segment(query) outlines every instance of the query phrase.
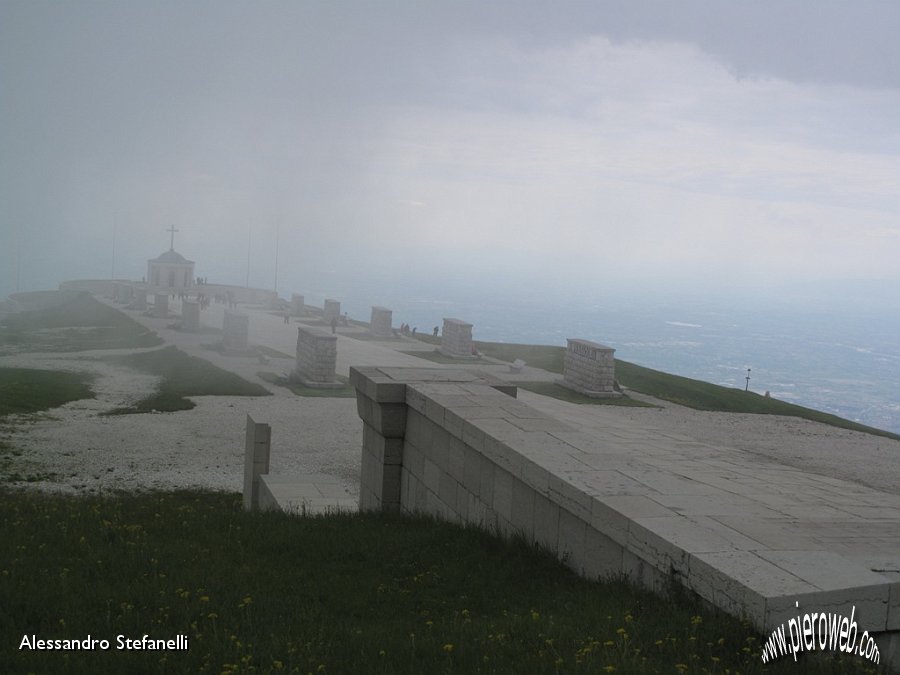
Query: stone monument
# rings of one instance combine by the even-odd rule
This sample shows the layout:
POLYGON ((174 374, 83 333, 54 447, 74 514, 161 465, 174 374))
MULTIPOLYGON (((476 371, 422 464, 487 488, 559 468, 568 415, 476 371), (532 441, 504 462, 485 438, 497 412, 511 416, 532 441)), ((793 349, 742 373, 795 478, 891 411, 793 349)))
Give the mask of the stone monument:
POLYGON ((339 321, 341 317, 341 305, 340 301, 329 299, 325 299, 323 309, 323 317, 325 322, 330 324, 333 319, 339 321))
POLYGON ((134 296, 132 302, 129 307, 132 309, 140 311, 146 311, 147 307, 147 295, 146 288, 139 286, 134 286, 134 296))
POLYGON ((294 315, 297 316, 303 315, 305 312, 305 296, 297 294, 292 294, 291 299, 291 310, 294 315))
POLYGON ((344 385, 336 379, 337 336, 318 328, 302 326, 298 328, 298 334, 296 350, 296 367, 291 377, 305 386, 317 388, 339 388, 344 385))
POLYGON ((161 318, 166 318, 168 315, 168 295, 157 293, 155 296, 152 314, 154 317, 161 318))
POLYGON ((238 312, 226 309, 224 314, 223 325, 223 346, 226 351, 248 351, 248 339, 249 319, 248 315, 238 312))
POLYGON ((390 337, 393 335, 392 326, 392 310, 378 306, 373 306, 371 311, 370 330, 373 335, 384 337, 390 337))
POLYGON ((559 381, 561 385, 592 398, 613 397, 622 396, 615 388, 615 366, 614 355, 615 349, 595 342, 579 339, 568 339, 564 362, 564 379, 559 381))
POLYGON ((473 325, 454 318, 443 318, 443 324, 442 339, 441 346, 439 351, 445 355, 457 358, 473 358, 476 356, 472 339, 472 331, 473 325))
POLYGON ((200 306, 198 302, 185 300, 182 303, 182 317, 181 330, 189 332, 196 332, 200 330, 200 306))

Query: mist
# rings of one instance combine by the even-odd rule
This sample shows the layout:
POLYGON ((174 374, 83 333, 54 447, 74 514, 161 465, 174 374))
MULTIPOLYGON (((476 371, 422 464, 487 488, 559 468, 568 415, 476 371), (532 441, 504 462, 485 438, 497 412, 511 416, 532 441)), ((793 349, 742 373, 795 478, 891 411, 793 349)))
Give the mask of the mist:
POLYGON ((50 288, 70 278, 142 278, 147 260, 168 249, 168 226, 179 228, 174 247, 212 281, 319 295, 370 295, 372 305, 400 292, 454 295, 477 291, 488 297, 573 302, 665 302, 672 297, 738 299, 762 303, 896 307, 900 245, 900 44, 900 7, 891 3, 678 3, 566 3, 553 7, 518 3, 246 3, 241 2, 71 3, 6 2, 0 10, 0 293, 50 288))

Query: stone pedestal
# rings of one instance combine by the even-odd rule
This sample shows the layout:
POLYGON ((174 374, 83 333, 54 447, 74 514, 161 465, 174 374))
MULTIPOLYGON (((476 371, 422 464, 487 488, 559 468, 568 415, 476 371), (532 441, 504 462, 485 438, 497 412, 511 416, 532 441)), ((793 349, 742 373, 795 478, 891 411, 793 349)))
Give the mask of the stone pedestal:
POLYGON ((292 294, 291 299, 291 310, 294 315, 297 316, 303 315, 305 312, 305 296, 297 294, 292 294))
POLYGON ((200 328, 200 304, 194 301, 182 300, 182 317, 181 330, 189 332, 197 332, 200 328))
POLYGON ((615 388, 615 366, 614 355, 615 349, 595 342, 579 339, 567 339, 568 345, 564 360, 564 379, 558 383, 584 395, 596 398, 622 396, 615 388))
POLYGON ((339 321, 341 317, 341 305, 340 301, 329 299, 325 299, 323 307, 323 317, 326 322, 329 323, 334 319, 339 321))
POLYGON ((130 308, 140 311, 146 311, 147 307, 147 296, 146 289, 142 287, 134 287, 134 296, 130 308))
POLYGON ((393 335, 392 326, 392 310, 378 306, 372 306, 370 325, 370 330, 373 335, 384 337, 390 337, 393 335))
POLYGON ((317 328, 301 326, 298 330, 298 334, 296 350, 296 363, 292 378, 306 386, 318 388, 339 388, 344 385, 336 379, 337 336, 317 328))
POLYGON ((472 339, 472 324, 453 318, 443 318, 442 344, 439 351, 448 356, 459 358, 475 358, 474 347, 472 339))
POLYGON ((269 469, 271 434, 271 429, 269 424, 255 422, 248 414, 246 420, 246 431, 243 494, 243 506, 245 510, 250 511, 259 510, 259 476, 268 474, 269 469))
POLYGON ((159 318, 166 318, 168 315, 168 295, 164 294, 157 294, 155 296, 152 316, 159 318))
POLYGON ((246 314, 241 313, 230 310, 225 310, 223 325, 223 346, 226 351, 246 351, 248 348, 248 340, 249 318, 246 314))

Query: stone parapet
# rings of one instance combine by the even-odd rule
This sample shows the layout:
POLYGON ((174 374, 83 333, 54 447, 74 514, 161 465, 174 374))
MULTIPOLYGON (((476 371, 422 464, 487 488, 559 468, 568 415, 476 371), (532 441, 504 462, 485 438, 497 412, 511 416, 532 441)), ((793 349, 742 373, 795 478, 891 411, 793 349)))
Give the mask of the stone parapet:
POLYGON ((637 438, 632 430, 587 433, 503 394, 481 374, 460 369, 352 367, 349 377, 357 392, 358 412, 364 424, 360 492, 360 509, 428 513, 453 522, 477 524, 502 534, 521 534, 552 551, 577 572, 590 578, 624 576, 643 586, 663 590, 674 581, 730 614, 748 617, 757 629, 766 633, 797 614, 809 610, 854 614, 861 629, 877 634, 885 655, 896 648, 900 619, 899 584, 888 575, 873 571, 869 560, 895 565, 898 556, 886 553, 884 533, 900 528, 900 501, 858 485, 795 471, 757 457, 745 461, 739 452, 647 431, 647 438, 637 438), (815 503, 830 490, 849 499, 840 523, 827 530, 815 503), (868 522, 872 507, 852 506, 878 503, 878 523, 868 522))

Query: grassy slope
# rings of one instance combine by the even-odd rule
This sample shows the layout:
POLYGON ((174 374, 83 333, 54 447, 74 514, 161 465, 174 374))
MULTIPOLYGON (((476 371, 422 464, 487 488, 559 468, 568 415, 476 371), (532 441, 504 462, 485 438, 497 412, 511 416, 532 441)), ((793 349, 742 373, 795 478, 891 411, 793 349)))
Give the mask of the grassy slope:
POLYGON ((123 313, 105 305, 86 293, 59 291, 59 305, 10 315, 0 325, 0 345, 6 344, 14 347, 16 351, 45 351, 66 352, 99 349, 153 347, 163 342, 157 335, 123 313))
POLYGON ((162 377, 158 392, 129 407, 115 410, 110 414, 140 413, 153 411, 171 411, 192 409, 195 404, 184 397, 205 395, 218 396, 262 396, 271 394, 264 387, 247 381, 237 375, 221 369, 202 359, 190 356, 171 346, 159 350, 119 356, 109 356, 106 360, 162 377))
MULTIPOLYGON (((149 493, 105 499, 0 491, 0 634, 5 636, 0 653, 7 672, 119 673, 123 672, 472 673, 603 673, 609 667, 620 673, 760 672, 759 637, 738 620, 704 609, 688 597, 661 598, 620 583, 598 583, 579 578, 549 555, 526 544, 428 519, 365 515, 313 519, 243 512, 237 495, 214 493, 149 493), (191 644, 188 652, 57 652, 18 650, 24 634, 46 639, 118 636, 168 638, 185 633, 191 644)), ((806 654, 799 665, 784 657, 766 672, 839 672, 815 668, 806 654)), ((847 669, 865 664, 861 658, 844 658, 847 669)))
POLYGON ((60 371, 20 368, 0 368, 0 417, 11 414, 30 413, 54 408, 74 400, 95 397, 90 387, 91 377, 85 374, 60 371))
MULTIPOLYGON (((634 391, 696 409, 713 411, 784 415, 798 417, 839 427, 873 434, 900 440, 900 435, 856 423, 830 414, 748 392, 662 372, 616 359, 616 378, 622 386, 634 391)), ((476 342, 478 349, 488 356, 511 362, 520 357, 529 365, 562 374, 565 347, 482 342, 476 342)))

